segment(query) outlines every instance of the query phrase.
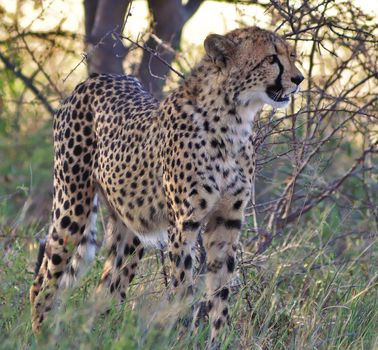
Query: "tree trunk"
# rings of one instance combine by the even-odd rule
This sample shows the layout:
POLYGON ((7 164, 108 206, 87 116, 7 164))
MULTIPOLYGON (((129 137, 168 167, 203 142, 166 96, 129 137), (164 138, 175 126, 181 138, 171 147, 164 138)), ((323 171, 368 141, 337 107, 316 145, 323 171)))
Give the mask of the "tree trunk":
MULTIPOLYGON (((148 3, 152 19, 151 22, 151 29, 156 36, 164 42, 169 43, 173 49, 179 49, 182 31, 184 25, 196 11, 202 2, 202 0, 189 0, 184 7, 181 0, 166 0, 162 1, 156 0, 149 0, 148 3)), ((145 51, 143 55, 138 74, 142 83, 156 98, 162 98, 162 89, 164 85, 166 76, 169 72, 169 67, 158 60, 145 51)), ((151 35, 145 45, 157 51, 162 58, 170 64, 175 56, 173 52, 159 45, 151 35)))
POLYGON ((121 34, 125 16, 130 0, 84 0, 85 18, 86 44, 86 48, 88 56, 88 70, 89 74, 94 73, 110 73, 123 74, 123 60, 127 53, 127 50, 119 39, 111 32, 121 34))

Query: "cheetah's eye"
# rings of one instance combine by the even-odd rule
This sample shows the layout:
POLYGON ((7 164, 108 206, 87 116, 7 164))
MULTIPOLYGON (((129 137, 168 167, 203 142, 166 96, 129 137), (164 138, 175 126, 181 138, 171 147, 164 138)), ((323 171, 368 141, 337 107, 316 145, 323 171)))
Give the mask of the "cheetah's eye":
POLYGON ((266 59, 269 64, 273 64, 276 63, 277 59, 277 55, 275 54, 273 55, 267 56, 267 58, 266 59))

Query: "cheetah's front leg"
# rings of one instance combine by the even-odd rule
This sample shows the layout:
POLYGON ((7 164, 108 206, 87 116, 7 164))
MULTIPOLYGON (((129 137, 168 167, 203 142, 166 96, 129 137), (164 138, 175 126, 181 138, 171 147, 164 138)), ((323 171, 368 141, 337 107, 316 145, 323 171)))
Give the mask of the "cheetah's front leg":
POLYGON ((193 293, 193 271, 194 247, 201 223, 190 220, 186 220, 184 221, 168 231, 169 239, 169 257, 171 264, 171 282, 177 293, 180 298, 191 297, 193 293))
POLYGON ((229 312, 228 301, 230 293, 230 283, 232 279, 236 263, 236 250, 240 231, 244 217, 243 212, 247 199, 247 195, 243 197, 226 200, 227 206, 222 207, 213 214, 206 228, 204 235, 204 246, 207 256, 207 263, 206 282, 207 296, 206 307, 210 322, 211 328, 211 333, 209 347, 213 346, 219 339, 219 334, 222 327, 228 322, 229 316, 229 312))

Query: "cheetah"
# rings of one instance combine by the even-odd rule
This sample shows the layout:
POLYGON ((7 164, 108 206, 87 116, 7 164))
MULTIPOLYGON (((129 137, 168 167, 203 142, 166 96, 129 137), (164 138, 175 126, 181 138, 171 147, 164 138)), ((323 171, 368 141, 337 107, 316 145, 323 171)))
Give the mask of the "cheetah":
POLYGON ((84 266, 94 258, 96 244, 96 225, 97 199, 100 193, 111 214, 106 234, 110 242, 110 250, 96 292, 111 295, 122 301, 126 296, 126 290, 136 273, 136 269, 146 246, 167 241, 169 258, 171 263, 171 285, 176 292, 189 296, 193 291, 193 267, 195 242, 201 231, 207 258, 205 279, 206 295, 204 303, 211 327, 209 343, 216 344, 221 328, 229 321, 228 303, 231 281, 236 265, 236 253, 239 235, 244 219, 244 210, 250 198, 254 167, 251 138, 252 124, 256 114, 266 103, 276 109, 286 107, 304 79, 295 64, 295 52, 283 38, 272 32, 256 27, 248 27, 232 31, 225 35, 210 34, 204 41, 205 55, 185 80, 160 103, 153 98, 134 77, 108 74, 93 75, 76 87, 73 93, 62 105, 54 117, 54 186, 52 218, 43 258, 30 291, 33 331, 38 331, 46 314, 53 306, 57 294, 63 287, 68 286, 81 274, 84 266))

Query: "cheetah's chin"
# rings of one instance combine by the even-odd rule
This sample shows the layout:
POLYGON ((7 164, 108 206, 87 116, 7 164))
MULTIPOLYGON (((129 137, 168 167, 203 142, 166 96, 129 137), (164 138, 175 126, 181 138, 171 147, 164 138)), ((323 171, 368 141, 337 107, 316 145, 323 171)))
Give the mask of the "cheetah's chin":
POLYGON ((287 107, 290 101, 290 95, 284 97, 276 98, 272 98, 266 91, 262 96, 262 98, 263 102, 270 105, 274 108, 283 108, 287 107))

